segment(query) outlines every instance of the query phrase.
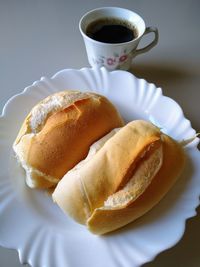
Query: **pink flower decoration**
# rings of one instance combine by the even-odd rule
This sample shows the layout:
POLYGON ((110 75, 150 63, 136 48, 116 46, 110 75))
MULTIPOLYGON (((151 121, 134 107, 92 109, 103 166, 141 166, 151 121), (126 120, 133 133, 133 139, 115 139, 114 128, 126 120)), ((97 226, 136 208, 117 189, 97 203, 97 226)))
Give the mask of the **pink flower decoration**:
POLYGON ((127 55, 123 55, 121 57, 120 55, 119 61, 121 62, 125 62, 123 61, 127 60, 128 56, 127 55))
POLYGON ((115 63, 115 59, 109 58, 107 60, 107 64, 109 65, 113 65, 115 63))

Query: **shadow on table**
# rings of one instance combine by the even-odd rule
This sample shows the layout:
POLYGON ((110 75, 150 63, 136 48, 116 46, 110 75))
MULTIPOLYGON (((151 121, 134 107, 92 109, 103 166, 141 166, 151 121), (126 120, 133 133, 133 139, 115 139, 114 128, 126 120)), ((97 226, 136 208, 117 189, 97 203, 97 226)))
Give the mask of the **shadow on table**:
POLYGON ((142 267, 170 267, 168 266, 175 267, 179 266, 181 267, 185 266, 192 267, 196 267, 200 266, 199 257, 200 227, 200 205, 197 209, 197 216, 194 217, 188 220, 186 224, 186 229, 185 233, 183 237, 178 244, 171 248, 161 253, 151 262, 142 265, 142 267))

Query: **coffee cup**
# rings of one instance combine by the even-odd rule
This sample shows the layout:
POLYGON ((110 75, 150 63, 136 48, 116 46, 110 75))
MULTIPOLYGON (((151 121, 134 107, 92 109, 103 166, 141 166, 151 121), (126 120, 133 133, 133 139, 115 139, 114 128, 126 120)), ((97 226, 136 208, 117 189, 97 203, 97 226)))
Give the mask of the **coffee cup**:
POLYGON ((79 23, 79 28, 84 40, 89 63, 93 67, 99 67, 103 66, 110 70, 120 69, 127 70, 131 67, 133 58, 140 54, 147 52, 157 44, 159 35, 156 27, 146 27, 143 18, 136 13, 130 10, 118 7, 104 7, 100 8, 94 9, 86 13, 81 19, 79 23), (139 43, 143 36, 148 34, 153 32, 154 38, 150 43, 144 47, 139 49, 137 48, 139 43))

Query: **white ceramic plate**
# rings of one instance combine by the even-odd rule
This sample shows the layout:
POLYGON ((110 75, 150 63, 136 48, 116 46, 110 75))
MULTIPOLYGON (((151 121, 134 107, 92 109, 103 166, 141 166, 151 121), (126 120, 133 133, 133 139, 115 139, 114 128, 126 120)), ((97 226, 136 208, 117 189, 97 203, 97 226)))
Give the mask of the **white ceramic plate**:
POLYGON ((50 79, 43 78, 27 88, 20 94, 11 98, 4 107, 0 123, 0 245, 18 250, 21 263, 28 263, 36 267, 81 267, 119 267, 135 267, 153 259, 158 253, 172 246, 179 241, 184 232, 186 219, 195 215, 195 209, 199 203, 200 165, 200 154, 196 148, 198 141, 198 137, 187 147, 188 161, 185 171, 178 182, 161 202, 146 215, 129 225, 108 235, 99 237, 91 234, 85 228, 66 217, 47 195, 40 191, 28 189, 24 182, 24 172, 17 164, 13 156, 12 144, 26 115, 36 103, 50 94, 63 89, 77 89, 85 91, 92 90, 108 97, 118 108, 124 118, 128 121, 135 119, 142 118, 150 120, 162 128, 162 130, 178 140, 186 139, 194 136, 195 132, 191 127, 190 122, 185 118, 181 109, 177 103, 171 99, 162 95, 162 90, 142 79, 138 79, 128 72, 120 71, 108 72, 104 69, 85 69, 78 70, 62 70, 50 79))

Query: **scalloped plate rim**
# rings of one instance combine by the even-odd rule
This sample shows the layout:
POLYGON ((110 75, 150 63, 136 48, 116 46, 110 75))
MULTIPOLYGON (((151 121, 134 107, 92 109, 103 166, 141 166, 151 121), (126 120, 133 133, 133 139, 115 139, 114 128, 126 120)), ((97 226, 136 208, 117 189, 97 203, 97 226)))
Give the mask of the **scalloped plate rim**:
MULTIPOLYGON (((33 87, 35 83, 40 82, 43 77, 41 77, 41 79, 37 81, 33 82, 33 84, 29 86, 26 87, 22 92, 11 97, 5 104, 3 108, 2 113, 0 116, 0 121, 1 123, 1 119, 6 119, 7 111, 8 109, 9 111, 9 106, 12 105, 12 101, 16 98, 27 93, 27 91, 33 87)), ((199 201, 196 201, 196 206, 191 215, 192 216, 185 215, 184 220, 183 222, 182 220, 182 229, 181 233, 174 243, 173 244, 169 244, 164 250, 173 247, 182 237, 184 233, 186 225, 186 220, 196 215, 196 210, 195 210, 199 203, 199 201)), ((53 79, 57 78, 61 73, 78 72, 76 73, 82 72, 86 70, 92 71, 94 69, 90 68, 82 68, 80 69, 64 69, 59 71, 50 78, 50 80, 53 79)), ((169 100, 174 102, 180 110, 184 119, 186 119, 189 123, 189 127, 192 128, 191 123, 189 120, 184 117, 184 113, 181 107, 176 101, 171 98, 167 96, 163 96, 162 90, 159 86, 159 88, 161 91, 161 97, 165 97, 169 100)), ((148 260, 143 262, 143 263, 151 261, 161 252, 163 251, 162 247, 161 250, 157 251, 154 255, 148 257, 148 260)), ((20 250, 19 246, 17 247, 11 247, 4 244, 2 244, 4 247, 17 250, 18 251, 18 255, 20 255, 20 250)), ((153 83, 149 83, 144 79, 140 79, 134 76, 133 74, 126 72, 127 74, 131 76, 133 75, 136 79, 145 81, 145 83, 151 84, 155 85, 153 83)), ((111 72, 109 73, 123 72, 125 71, 118 70, 116 71, 111 72)), ((195 144, 195 148, 193 145, 193 149, 197 150, 197 149, 195 144)))

